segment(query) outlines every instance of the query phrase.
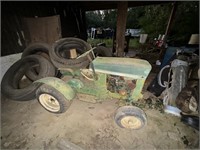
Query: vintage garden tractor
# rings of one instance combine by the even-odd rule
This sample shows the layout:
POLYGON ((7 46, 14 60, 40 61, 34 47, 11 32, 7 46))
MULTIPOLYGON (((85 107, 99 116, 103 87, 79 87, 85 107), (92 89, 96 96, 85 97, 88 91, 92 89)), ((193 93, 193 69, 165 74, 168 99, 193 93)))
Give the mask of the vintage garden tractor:
MULTIPOLYGON (((38 89, 36 93, 37 98, 42 106, 47 110, 53 113, 62 113, 66 111, 69 107, 72 101, 75 97, 77 95, 79 99, 90 102, 98 102, 109 99, 113 98, 117 98, 124 101, 124 106, 120 107, 116 112, 115 117, 115 121, 121 128, 138 129, 143 128, 147 121, 145 113, 141 109, 131 105, 131 103, 136 101, 142 98, 141 92, 145 81, 151 69, 151 66, 146 60, 130 58, 110 57, 97 57, 90 61, 90 66, 86 69, 77 69, 75 70, 67 68, 60 68, 63 78, 48 77, 35 81, 38 82, 43 83, 38 89)), ((93 52, 92 50, 83 54, 88 56, 88 53, 93 52)))

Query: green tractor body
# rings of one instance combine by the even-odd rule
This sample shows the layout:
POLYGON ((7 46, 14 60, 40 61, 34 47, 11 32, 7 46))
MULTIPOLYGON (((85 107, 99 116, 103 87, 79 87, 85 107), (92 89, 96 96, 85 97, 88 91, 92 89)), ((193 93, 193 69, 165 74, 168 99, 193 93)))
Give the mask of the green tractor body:
POLYGON ((76 94, 79 100, 81 100, 94 103, 109 99, 116 98, 121 100, 125 103, 122 103, 121 107, 117 110, 114 118, 116 123, 122 128, 135 129, 135 130, 143 128, 147 123, 147 119, 144 111, 139 108, 132 106, 126 106, 142 98, 142 89, 144 85, 146 79, 151 69, 151 65, 145 60, 130 58, 108 57, 96 57, 93 61, 92 59, 88 69, 77 69, 75 70, 67 68, 60 68, 61 73, 64 75, 62 80, 58 78, 52 77, 43 78, 37 81, 44 84, 37 90, 36 94, 37 98, 42 106, 47 110, 54 113, 62 113, 66 111, 69 107, 76 94))
MULTIPOLYGON (((64 71, 62 72, 68 79, 67 83, 77 91, 77 93, 90 95, 95 96, 95 101, 101 101, 106 99, 113 98, 123 99, 129 102, 136 101, 142 97, 141 92, 145 81, 151 69, 151 65, 145 60, 130 58, 108 57, 96 57, 91 63, 88 69, 81 69, 76 71, 72 73, 73 72, 64 71)), ((94 100, 91 101, 94 102, 94 100)))

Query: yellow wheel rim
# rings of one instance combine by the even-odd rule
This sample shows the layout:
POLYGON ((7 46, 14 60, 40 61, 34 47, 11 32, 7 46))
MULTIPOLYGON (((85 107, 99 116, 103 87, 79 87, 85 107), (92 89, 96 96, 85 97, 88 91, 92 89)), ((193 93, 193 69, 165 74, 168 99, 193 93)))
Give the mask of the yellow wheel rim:
POLYGON ((141 127, 142 125, 142 123, 140 119, 134 116, 126 116, 121 119, 121 124, 124 128, 137 129, 141 127))
POLYGON ((39 97, 39 101, 43 107, 44 107, 48 110, 52 112, 56 112, 60 110, 60 106, 58 100, 54 97, 48 94, 41 94, 39 97))

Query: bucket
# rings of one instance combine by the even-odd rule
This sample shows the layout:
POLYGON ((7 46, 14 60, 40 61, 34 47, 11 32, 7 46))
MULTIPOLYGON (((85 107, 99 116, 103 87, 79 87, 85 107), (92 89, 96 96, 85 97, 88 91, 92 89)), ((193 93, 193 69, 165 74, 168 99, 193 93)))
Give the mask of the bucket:
POLYGON ((188 43, 189 44, 199 44, 199 34, 192 34, 188 43))
POLYGON ((144 44, 146 42, 148 34, 140 34, 140 38, 139 43, 144 44))

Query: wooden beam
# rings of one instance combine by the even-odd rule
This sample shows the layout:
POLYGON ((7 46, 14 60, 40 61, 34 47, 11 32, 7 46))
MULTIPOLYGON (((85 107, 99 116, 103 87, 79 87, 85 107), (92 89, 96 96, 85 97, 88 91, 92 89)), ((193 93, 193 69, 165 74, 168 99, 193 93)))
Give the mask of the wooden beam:
MULTIPOLYGON (((86 11, 102 10, 111 9, 117 9, 118 1, 80 1, 77 3, 79 3, 81 8, 82 8, 86 11)), ((136 7, 141 6, 152 5, 163 4, 172 3, 169 1, 128 1, 128 7, 136 7)))
POLYGON ((117 25, 116 40, 116 48, 117 56, 122 57, 123 57, 124 53, 124 49, 125 35, 126 24, 127 18, 127 14, 128 2, 126 1, 119 1, 118 4, 117 19, 117 25))

